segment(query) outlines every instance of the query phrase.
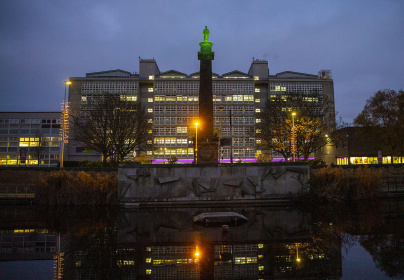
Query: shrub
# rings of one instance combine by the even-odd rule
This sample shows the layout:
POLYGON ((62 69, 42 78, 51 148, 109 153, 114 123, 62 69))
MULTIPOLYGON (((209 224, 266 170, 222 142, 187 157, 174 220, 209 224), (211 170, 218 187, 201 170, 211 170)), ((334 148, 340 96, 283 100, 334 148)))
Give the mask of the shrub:
POLYGON ((367 167, 360 167, 356 169, 349 169, 325 167, 311 172, 311 177, 309 182, 310 188, 310 193, 316 198, 328 201, 355 201, 367 199, 371 199, 372 200, 376 198, 380 191, 382 176, 381 171, 377 170, 373 170, 367 167))
POLYGON ((176 156, 171 156, 168 160, 168 164, 173 164, 177 163, 178 160, 176 156))
POLYGON ((83 171, 77 172, 69 172, 65 170, 52 172, 40 179, 36 188, 36 202, 40 204, 61 205, 105 205, 107 204, 114 205, 118 203, 117 192, 118 179, 116 174, 113 175, 105 173, 88 173, 83 171))

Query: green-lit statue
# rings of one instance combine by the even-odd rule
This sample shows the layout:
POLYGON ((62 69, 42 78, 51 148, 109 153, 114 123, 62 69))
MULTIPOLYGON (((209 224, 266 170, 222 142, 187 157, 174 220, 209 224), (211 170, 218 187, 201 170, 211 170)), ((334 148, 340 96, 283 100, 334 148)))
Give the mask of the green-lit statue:
POLYGON ((205 29, 203 31, 204 37, 204 41, 210 41, 208 40, 209 34, 209 29, 208 31, 207 26, 205 26, 205 29))

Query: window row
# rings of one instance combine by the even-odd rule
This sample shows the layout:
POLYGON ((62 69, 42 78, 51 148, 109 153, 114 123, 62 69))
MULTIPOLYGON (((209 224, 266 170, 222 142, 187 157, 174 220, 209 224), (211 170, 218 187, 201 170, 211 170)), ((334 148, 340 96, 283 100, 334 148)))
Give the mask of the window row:
POLYGON ((154 101, 157 103, 184 103, 186 102, 191 103, 195 103, 199 102, 199 97, 197 96, 177 96, 173 95, 175 96, 156 96, 154 97, 154 101))
POLYGON ((113 93, 117 94, 122 93, 128 93, 130 94, 137 93, 138 89, 138 82, 83 82, 81 88, 81 93, 113 93))
POLYGON ((186 125, 195 123, 195 121, 199 118, 195 116, 196 117, 154 117, 154 124, 157 125, 186 125))
POLYGON ((155 94, 156 93, 198 93, 199 91, 199 82, 189 81, 184 82, 180 81, 174 81, 168 82, 162 81, 160 82, 155 82, 154 87, 155 94))
POLYGON ((254 95, 240 95, 235 94, 231 95, 213 95, 213 102, 216 103, 229 103, 233 102, 240 103, 246 103, 250 104, 254 103, 254 95))

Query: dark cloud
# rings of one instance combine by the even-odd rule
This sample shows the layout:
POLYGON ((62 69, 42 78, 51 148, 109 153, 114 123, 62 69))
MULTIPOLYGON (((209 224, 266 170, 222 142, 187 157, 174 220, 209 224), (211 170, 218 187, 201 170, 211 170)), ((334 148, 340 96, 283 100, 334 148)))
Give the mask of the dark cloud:
POLYGON ((210 40, 214 43, 215 59, 212 71, 221 74, 233 70, 248 71, 252 57, 268 59, 271 74, 288 70, 315 74, 321 69, 331 69, 333 74, 337 110, 344 119, 351 121, 365 105, 365 101, 376 91, 384 88, 403 89, 404 59, 403 43, 404 39, 404 1, 394 1, 212 1, 69 1, 15 1, 8 0, 0 2, 0 111, 57 111, 64 94, 64 80, 71 76, 83 76, 88 72, 107 70, 118 68, 133 72, 138 71, 138 57, 155 58, 162 71, 173 69, 187 73, 198 72, 199 64, 197 58, 198 44, 202 39, 202 30, 206 24, 211 32, 210 40))

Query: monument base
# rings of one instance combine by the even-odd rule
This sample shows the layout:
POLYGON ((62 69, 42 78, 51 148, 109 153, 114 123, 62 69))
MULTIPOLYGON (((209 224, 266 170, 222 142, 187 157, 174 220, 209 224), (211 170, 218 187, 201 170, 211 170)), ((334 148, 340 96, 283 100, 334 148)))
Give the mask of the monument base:
POLYGON ((208 141, 210 142, 200 141, 202 142, 198 142, 197 161, 198 164, 217 163, 218 163, 218 142, 216 141, 208 141))

